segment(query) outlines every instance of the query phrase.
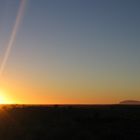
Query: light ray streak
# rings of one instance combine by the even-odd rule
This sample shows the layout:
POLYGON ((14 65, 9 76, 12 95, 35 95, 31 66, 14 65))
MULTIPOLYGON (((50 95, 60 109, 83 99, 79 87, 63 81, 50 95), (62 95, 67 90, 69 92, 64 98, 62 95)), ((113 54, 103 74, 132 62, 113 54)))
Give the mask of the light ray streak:
POLYGON ((19 0, 21 1, 19 7, 19 8, 15 22, 14 27, 13 27, 11 35, 7 45, 6 49, 2 62, 0 66, 0 79, 2 75, 4 70, 7 63, 7 61, 9 57, 11 51, 13 47, 14 43, 16 39, 17 34, 22 18, 24 13, 26 2, 26 0, 19 0))

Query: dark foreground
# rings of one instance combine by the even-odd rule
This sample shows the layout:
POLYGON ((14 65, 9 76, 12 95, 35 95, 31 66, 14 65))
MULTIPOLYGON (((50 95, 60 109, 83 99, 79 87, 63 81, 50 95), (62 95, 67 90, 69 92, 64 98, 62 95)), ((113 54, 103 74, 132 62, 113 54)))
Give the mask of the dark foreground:
POLYGON ((137 139, 140 140, 140 106, 109 105, 107 106, 60 106, 54 105, 56 106, 5 106, 1 107, 0 112, 0 140, 60 140, 101 140, 110 140, 108 139, 117 140, 133 140, 137 139))

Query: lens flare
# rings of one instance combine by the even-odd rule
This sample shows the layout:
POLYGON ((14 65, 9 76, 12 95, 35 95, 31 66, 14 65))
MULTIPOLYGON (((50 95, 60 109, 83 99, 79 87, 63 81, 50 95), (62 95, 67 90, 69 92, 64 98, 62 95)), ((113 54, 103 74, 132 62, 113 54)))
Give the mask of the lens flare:
POLYGON ((12 30, 12 32, 10 38, 8 42, 8 45, 7 45, 5 53, 0 67, 0 79, 4 70, 9 56, 12 49, 14 43, 16 39, 17 34, 22 18, 24 13, 26 2, 26 0, 21 0, 19 8, 16 19, 14 26, 12 30))

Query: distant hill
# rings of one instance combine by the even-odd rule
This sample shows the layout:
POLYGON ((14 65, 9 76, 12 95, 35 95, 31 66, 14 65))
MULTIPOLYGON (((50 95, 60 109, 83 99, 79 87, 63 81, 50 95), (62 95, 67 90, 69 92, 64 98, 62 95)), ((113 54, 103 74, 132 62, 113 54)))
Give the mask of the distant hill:
POLYGON ((140 101, 134 100, 123 100, 125 101, 121 101, 120 104, 127 104, 130 105, 128 104, 133 105, 140 105, 140 101))

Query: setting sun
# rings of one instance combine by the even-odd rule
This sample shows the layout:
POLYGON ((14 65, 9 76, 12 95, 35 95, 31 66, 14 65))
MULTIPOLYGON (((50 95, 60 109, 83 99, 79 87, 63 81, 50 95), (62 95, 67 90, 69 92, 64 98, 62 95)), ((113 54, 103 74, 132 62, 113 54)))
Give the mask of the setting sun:
POLYGON ((0 91, 0 104, 11 104, 12 102, 8 96, 5 91, 1 90, 0 91))

